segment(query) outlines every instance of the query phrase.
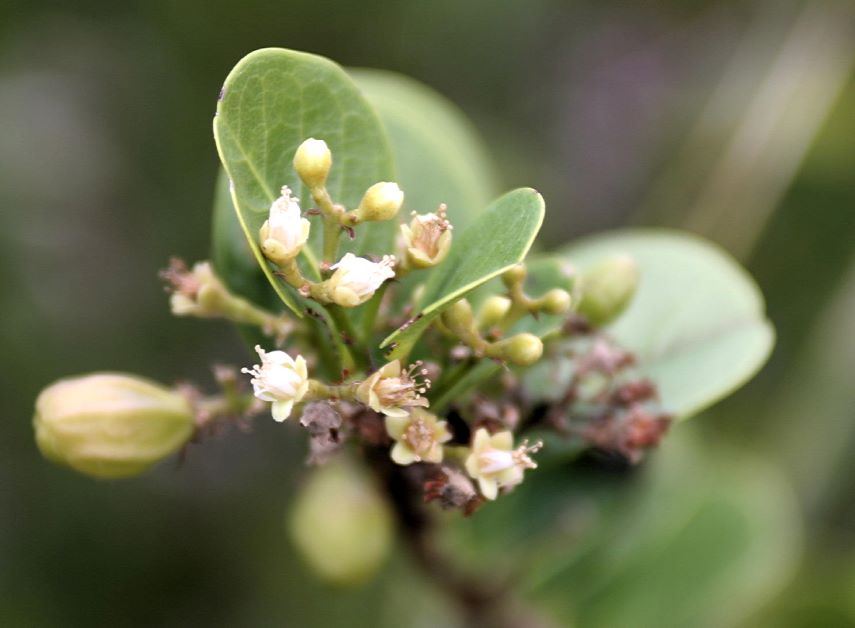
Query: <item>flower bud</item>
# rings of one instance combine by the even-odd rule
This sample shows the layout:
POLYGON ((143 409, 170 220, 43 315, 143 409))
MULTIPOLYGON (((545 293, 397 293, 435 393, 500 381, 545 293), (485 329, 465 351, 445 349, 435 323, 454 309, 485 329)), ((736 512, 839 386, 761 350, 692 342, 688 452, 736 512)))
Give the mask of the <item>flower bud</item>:
POLYGON ((487 298, 481 306, 478 315, 478 321, 481 328, 489 328, 499 324, 511 308, 512 300, 504 296, 494 295, 487 298))
POLYGON ((567 291, 559 288, 555 288, 548 291, 541 299, 541 309, 544 313, 554 315, 560 315, 565 313, 570 309, 571 303, 571 296, 567 291))
POLYGON ((459 335, 459 330, 474 330, 475 326, 474 316, 471 305, 466 298, 455 301, 442 312, 441 319, 444 324, 451 330, 459 335))
POLYGON ((37 447, 46 458, 68 466, 84 474, 100 478, 120 478, 138 475, 182 447, 192 435, 194 428, 193 410, 185 397, 167 388, 139 377, 117 373, 97 373, 58 381, 43 390, 36 401, 34 424, 37 447))
POLYGON ((519 263, 509 269, 502 274, 502 282, 509 288, 524 281, 527 275, 527 270, 524 264, 519 263))
POLYGON ((289 530, 293 541, 305 560, 319 576, 336 584, 356 584, 371 577, 383 563, 391 549, 393 538, 393 518, 388 505, 364 470, 354 463, 340 457, 317 469, 300 490, 289 519, 289 530))
POLYGON ((510 337, 490 345, 486 352, 487 357, 504 360, 518 366, 530 366, 539 360, 543 353, 543 344, 540 338, 528 332, 524 332, 510 337))
POLYGON ((294 169, 303 182, 311 189, 321 188, 325 185, 332 163, 332 154, 325 141, 312 138, 308 138, 299 146, 295 154, 293 162, 294 169))
POLYGON ((367 190, 355 212, 356 217, 358 221, 382 221, 389 220, 395 217, 403 204, 404 193, 395 182, 380 182, 373 185, 367 190))
POLYGON ((577 310, 589 320, 594 326, 602 326, 614 320, 627 308, 635 293, 639 280, 639 270, 634 260, 628 256, 621 255, 600 263, 584 273, 581 280, 582 286, 582 296, 577 310))

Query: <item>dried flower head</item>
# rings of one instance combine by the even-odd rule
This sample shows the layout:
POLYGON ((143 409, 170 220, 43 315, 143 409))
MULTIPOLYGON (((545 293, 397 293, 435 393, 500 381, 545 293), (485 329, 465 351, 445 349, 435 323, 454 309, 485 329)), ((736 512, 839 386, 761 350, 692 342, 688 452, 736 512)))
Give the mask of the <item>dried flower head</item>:
POLYGON ((408 408, 417 407, 426 407, 430 404, 427 399, 421 396, 430 388, 430 381, 426 379, 427 370, 422 367, 422 362, 417 362, 410 366, 407 370, 403 370, 398 359, 387 364, 370 376, 359 385, 356 393, 357 399, 375 411, 390 416, 405 416, 409 413, 408 408))

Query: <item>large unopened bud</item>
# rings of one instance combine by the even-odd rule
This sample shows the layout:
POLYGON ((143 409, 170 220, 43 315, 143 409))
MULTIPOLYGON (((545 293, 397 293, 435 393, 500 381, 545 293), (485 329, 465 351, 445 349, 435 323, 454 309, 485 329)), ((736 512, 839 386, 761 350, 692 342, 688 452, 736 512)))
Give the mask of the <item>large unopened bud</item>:
POLYGON ((281 189, 281 196, 274 201, 270 208, 268 220, 264 222, 259 232, 261 250, 267 258, 276 264, 282 266, 300 253, 308 238, 310 230, 310 224, 307 219, 302 218, 298 199, 292 195, 290 189, 286 186, 281 189))
POLYGON ((117 373, 97 373, 89 375, 60 380, 43 390, 36 400, 34 423, 36 442, 39 449, 46 458, 68 466, 82 473, 99 478, 119 478, 137 475, 182 447, 192 435, 194 428, 193 412, 187 399, 179 393, 139 377, 117 373))
POLYGON ((427 268, 439 264, 447 255, 451 247, 452 233, 452 226, 446 216, 446 205, 441 205, 436 213, 430 213, 422 215, 414 214, 410 224, 401 226, 408 264, 416 268, 427 268))
POLYGON ((382 221, 389 220, 395 217, 403 204, 404 193, 395 182, 380 182, 373 185, 366 191, 358 207, 355 211, 355 215, 358 221, 382 221))
POLYGON ((313 138, 308 138, 298 147, 293 161, 293 165, 298 175, 309 188, 320 188, 324 186, 330 171, 332 163, 332 154, 325 141, 313 138))
POLYGON ((394 264, 395 260, 394 256, 384 256, 379 263, 347 253, 339 262, 331 267, 335 272, 328 280, 321 285, 325 296, 331 301, 344 307, 354 307, 368 301, 383 282, 395 276, 394 264))
POLYGON ((639 281, 639 270, 634 260, 629 256, 621 255, 600 263, 583 274, 582 279, 582 295, 578 310, 594 326, 603 326, 618 317, 629 305, 636 291, 639 281))
POLYGON ((289 522, 290 533, 296 546, 306 561, 320 577, 337 584, 355 584, 370 578, 386 559, 393 543, 393 518, 388 505, 364 469, 340 456, 314 471, 298 494, 289 522))

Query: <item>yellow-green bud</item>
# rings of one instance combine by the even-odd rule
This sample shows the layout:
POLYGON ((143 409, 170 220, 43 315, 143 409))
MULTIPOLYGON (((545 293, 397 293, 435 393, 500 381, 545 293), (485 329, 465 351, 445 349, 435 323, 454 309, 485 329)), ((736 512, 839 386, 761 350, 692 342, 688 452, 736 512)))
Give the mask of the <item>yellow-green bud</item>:
POLYGON ((589 320, 594 326, 602 326, 617 318, 628 306, 634 296, 639 280, 639 270, 634 260, 628 256, 621 255, 600 263, 584 273, 581 279, 582 296, 577 310, 589 320))
POLYGON ((539 360, 543 353, 543 344, 540 338, 530 333, 524 332, 490 345, 486 352, 486 356, 506 361, 517 366, 530 366, 539 360))
POLYGON ((340 457, 314 471, 299 493, 289 519, 289 531, 296 546, 306 561, 320 577, 337 584, 355 584, 370 578, 383 563, 390 551, 393 540, 393 518, 388 505, 364 470, 354 463, 340 457))
POLYGON ((308 138, 298 148, 294 157, 293 164, 296 172, 303 182, 311 189, 320 188, 325 185, 332 163, 332 154, 325 141, 312 138, 308 138))
POLYGON ((366 192, 361 201, 359 206, 355 211, 355 215, 358 221, 382 221, 389 220, 395 217, 403 204, 404 193, 395 182, 380 182, 371 186, 366 192))
POLYGON ((543 312, 547 314, 558 315, 566 313, 570 309, 571 301, 571 296, 567 291, 559 288, 555 288, 548 291, 542 298, 542 304, 541 308, 543 312))
POLYGON ((520 263, 512 267, 503 273, 502 280, 507 287, 509 288, 524 281, 527 275, 527 270, 524 264, 520 263))
POLYGON ((120 373, 96 373, 89 375, 60 380, 43 390, 36 401, 34 424, 37 447, 46 458, 68 466, 84 474, 100 478, 122 478, 140 474, 159 461, 180 449, 190 438, 194 430, 194 416, 189 403, 183 395, 145 379, 120 373))
POLYGON ((459 299, 443 311, 442 315, 442 320, 451 331, 458 329, 474 329, 474 317, 471 305, 467 299, 459 299))
POLYGON ((504 296, 496 295, 492 295, 485 300, 479 309, 478 320, 480 327, 485 328, 489 328, 499 324, 511 308, 512 300, 504 296))

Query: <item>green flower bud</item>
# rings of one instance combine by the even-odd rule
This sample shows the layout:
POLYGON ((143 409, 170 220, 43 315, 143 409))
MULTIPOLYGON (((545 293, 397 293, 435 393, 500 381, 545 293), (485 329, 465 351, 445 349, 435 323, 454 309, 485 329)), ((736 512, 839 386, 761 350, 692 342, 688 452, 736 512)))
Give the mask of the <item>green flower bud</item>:
POLYGON ((503 360, 518 366, 530 366, 539 360, 543 353, 543 344, 540 338, 530 333, 525 332, 510 337, 490 345, 486 352, 487 357, 503 360))
POLYGON ((635 293, 639 282, 639 270, 634 260, 628 256, 621 255, 600 263, 584 273, 581 279, 582 296, 577 310, 589 320, 594 326, 602 326, 614 320, 627 308, 635 293))
POLYGON ((366 192, 354 213, 358 221, 382 221, 389 220, 395 217, 403 204, 404 193, 395 182, 380 182, 371 186, 366 192))
POLYGON ((541 309, 545 314, 558 315, 566 313, 570 309, 571 303, 571 296, 567 291, 559 288, 555 288, 548 291, 541 299, 542 302, 541 309))
POLYGON ((488 328, 499 324, 511 308, 512 300, 504 296, 494 295, 489 297, 484 301, 479 310, 478 318, 479 325, 483 328, 488 328))
POLYGON ((316 189, 324 186, 331 168, 332 160, 331 151, 323 140, 309 138, 299 146, 294 156, 293 165, 299 177, 309 188, 316 189))
POLYGON ((520 263, 512 267, 503 273, 502 278, 503 283, 509 288, 524 281, 527 275, 527 270, 524 264, 520 263))
POLYGON ((393 517, 388 505, 364 470, 348 460, 339 457, 316 470, 301 489, 289 518, 289 530, 293 541, 306 561, 320 577, 337 584, 356 584, 371 577, 382 564, 390 552, 393 541, 393 517))
POLYGON ((450 325, 459 325, 469 327, 473 326, 474 318, 471 305, 467 299, 459 299, 446 308, 442 315, 445 322, 450 325))
POLYGON ((46 458, 68 466, 84 474, 100 478, 122 478, 140 474, 159 461, 180 449, 190 438, 194 430, 194 416, 188 400, 179 393, 139 377, 117 373, 97 373, 58 381, 43 390, 36 401, 34 424, 37 447, 46 458))

